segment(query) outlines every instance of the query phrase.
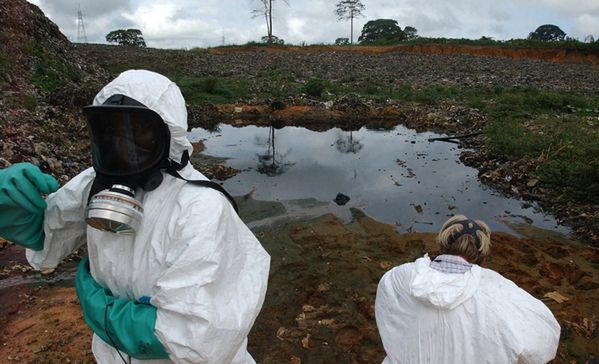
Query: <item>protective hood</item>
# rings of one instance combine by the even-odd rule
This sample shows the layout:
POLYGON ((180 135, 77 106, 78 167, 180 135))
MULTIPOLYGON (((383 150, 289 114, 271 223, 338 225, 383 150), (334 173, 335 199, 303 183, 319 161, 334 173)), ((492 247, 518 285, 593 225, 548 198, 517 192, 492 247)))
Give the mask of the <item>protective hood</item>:
POLYGON ((425 304, 433 307, 445 309, 452 309, 460 305, 472 297, 478 289, 481 275, 481 268, 477 265, 473 265, 470 271, 462 274, 458 273, 444 273, 431 268, 430 265, 431 261, 427 254, 422 258, 418 259, 414 262, 415 266, 415 271, 409 284, 409 290, 410 294, 425 304))
POLYGON ((115 79, 104 87, 95 97, 92 105, 101 105, 110 97, 118 94, 127 96, 141 103, 159 115, 167 125, 170 133, 170 143, 169 158, 179 164, 182 160, 182 156, 185 150, 191 155, 192 147, 187 137, 187 113, 185 101, 177 85, 162 75, 146 70, 130 70, 122 73, 115 79))

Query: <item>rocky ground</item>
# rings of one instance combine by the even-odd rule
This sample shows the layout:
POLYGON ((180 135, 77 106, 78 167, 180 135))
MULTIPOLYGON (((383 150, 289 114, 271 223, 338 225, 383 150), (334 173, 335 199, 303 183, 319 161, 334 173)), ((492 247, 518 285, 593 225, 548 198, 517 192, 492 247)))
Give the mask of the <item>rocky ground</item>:
MULTIPOLYGON (((36 7, 22 0, 8 0, 0 4, 0 23, 6 25, 0 41, 0 164, 2 168, 21 161, 31 161, 64 183, 90 164, 86 128, 79 110, 111 76, 110 72, 93 62, 115 57, 130 67, 154 69, 166 73, 176 67, 181 73, 201 77, 242 78, 254 80, 266 73, 289 75, 288 83, 300 85, 315 77, 353 87, 362 87, 368 83, 412 86, 501 87, 531 86, 543 90, 597 90, 599 75, 596 58, 578 55, 531 58, 536 53, 516 51, 500 54, 476 50, 476 57, 459 49, 432 48, 406 51, 398 48, 370 48, 352 52, 344 48, 299 47, 282 49, 254 48, 183 51, 139 50, 102 46, 73 46, 36 7), (553 63, 548 60, 585 61, 573 64, 553 63)), ((378 363, 384 355, 375 326, 372 307, 376 285, 382 274, 393 266, 436 251, 431 234, 397 234, 391 226, 381 224, 354 210, 352 223, 345 224, 331 215, 297 221, 282 219, 277 224, 255 228, 255 233, 272 257, 272 272, 264 308, 250 335, 249 350, 261 363, 378 363)), ((596 246, 557 240, 549 234, 536 231, 534 240, 495 233, 493 255, 487 265, 508 277, 552 308, 563 329, 556 363, 595 362, 599 356, 599 324, 596 308, 599 304, 599 251, 596 246)), ((0 239, 0 362, 32 363, 93 362, 89 348, 90 332, 81 319, 81 314, 72 286, 72 273, 82 251, 47 276, 29 270, 22 249, 0 239)), ((373 101, 360 97, 330 94, 326 102, 305 95, 279 98, 250 97, 226 104, 196 103, 189 106, 190 126, 214 127, 219 121, 237 125, 297 125, 321 131, 335 126, 351 131, 364 125, 389 126, 401 123, 418 130, 432 130, 448 134, 475 134, 482 131, 488 117, 478 110, 451 102, 429 104, 386 100, 373 101)), ((577 235, 591 241, 599 235, 598 206, 554 204, 549 192, 527 177, 535 162, 489 160, 483 146, 484 134, 461 140, 463 146, 475 148, 462 156, 464 162, 480 169, 480 179, 506 193, 534 200, 575 228, 577 235)), ((242 216, 246 221, 284 213, 284 207, 241 197, 242 216)), ((199 167, 209 176, 223 180, 236 173, 218 160, 204 160, 199 167)), ((260 95, 270 90, 264 83, 251 82, 253 94, 260 95)))
MULTIPOLYGON (((410 53, 398 48, 379 47, 380 53, 373 47, 353 51, 331 47, 300 47, 285 49, 260 47, 240 48, 222 48, 188 51, 167 51, 155 49, 135 50, 103 45, 79 45, 76 51, 89 59, 96 59, 100 64, 109 65, 113 68, 118 64, 133 68, 150 66, 160 72, 172 73, 174 67, 180 75, 223 78, 240 77, 251 79, 272 71, 301 84, 312 77, 356 87, 365 84, 404 84, 420 87, 434 85, 465 87, 532 87, 543 90, 573 90, 596 89, 599 82, 599 70, 586 63, 563 64, 541 59, 521 57, 517 58, 484 56, 476 56, 455 53, 435 54, 433 46, 428 53, 410 53)), ((599 57, 594 57, 594 61, 599 63, 599 57)), ((508 57, 511 50, 504 50, 508 57)), ((494 53, 493 49, 487 49, 488 53, 494 53)), ((517 50, 513 50, 514 56, 518 56, 517 50)), ((255 88, 254 93, 262 91, 255 88)))

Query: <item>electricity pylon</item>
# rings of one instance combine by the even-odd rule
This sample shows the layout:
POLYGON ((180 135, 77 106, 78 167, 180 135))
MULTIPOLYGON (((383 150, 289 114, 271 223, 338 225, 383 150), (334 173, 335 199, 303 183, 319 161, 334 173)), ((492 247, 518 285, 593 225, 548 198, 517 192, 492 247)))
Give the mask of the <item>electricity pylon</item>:
POLYGON ((87 39, 83 20, 83 14, 81 10, 80 4, 79 3, 78 16, 78 23, 77 38, 77 42, 80 43, 87 43, 87 39))

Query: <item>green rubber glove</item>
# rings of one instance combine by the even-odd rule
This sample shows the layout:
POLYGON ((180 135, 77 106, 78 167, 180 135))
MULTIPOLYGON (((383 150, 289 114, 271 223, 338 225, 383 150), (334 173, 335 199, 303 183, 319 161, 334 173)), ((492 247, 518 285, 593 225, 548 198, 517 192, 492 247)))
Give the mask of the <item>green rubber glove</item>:
POLYGON ((30 163, 18 163, 0 171, 0 236, 15 243, 34 250, 42 250, 44 239, 43 222, 46 203, 41 195, 51 193, 57 190, 59 186, 58 182, 50 175, 42 173, 39 168, 30 163))
POLYGON ((156 307, 149 304, 138 303, 127 299, 115 298, 108 289, 103 288, 93 278, 90 273, 89 258, 85 257, 80 263, 76 275, 76 291, 82 307, 84 319, 90 328, 108 344, 137 359, 145 360, 154 359, 167 359, 168 355, 164 348, 155 335, 154 330, 156 318, 156 307))

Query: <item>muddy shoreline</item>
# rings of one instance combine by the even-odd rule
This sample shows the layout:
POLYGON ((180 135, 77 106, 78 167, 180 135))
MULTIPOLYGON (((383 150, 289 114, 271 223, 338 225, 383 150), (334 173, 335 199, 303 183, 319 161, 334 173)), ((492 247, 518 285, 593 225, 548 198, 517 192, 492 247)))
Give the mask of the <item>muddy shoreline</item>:
MULTIPOLYGON (((229 104, 215 105, 209 104, 191 107, 189 125, 190 129, 196 127, 214 129, 220 122, 239 127, 250 125, 282 127, 287 126, 303 127, 315 131, 327 130, 335 127, 346 131, 359 129, 363 127, 375 129, 389 129, 397 125, 402 125, 420 132, 431 131, 459 138, 449 140, 465 150, 461 154, 460 159, 465 165, 476 168, 481 182, 509 197, 521 198, 526 201, 535 202, 547 213, 554 215, 559 223, 570 227, 575 239, 599 247, 599 206, 563 201, 559 191, 544 187, 543 182, 528 176, 536 169, 536 162, 531 160, 502 161, 490 157, 485 145, 484 127, 487 121, 487 116, 478 110, 447 102, 436 105, 390 101, 380 103, 349 97, 335 101, 311 103, 300 100, 272 101, 268 104, 229 104)), ((211 169, 203 169, 212 178, 226 179, 233 175, 234 171, 228 170, 224 173, 211 174, 211 169)), ((212 169, 222 172, 224 166, 212 169)))
MULTIPOLYGON (((238 199, 242 218, 247 222, 266 217, 279 217, 274 224, 254 226, 253 231, 271 256, 271 271, 266 299, 261 312, 249 336, 249 350, 259 363, 380 363, 384 356, 374 317, 374 302, 377 284, 381 276, 392 267, 415 259, 426 253, 436 255, 438 250, 432 233, 398 233, 393 226, 375 221, 357 209, 351 209, 352 219, 346 223, 331 214, 306 219, 285 218, 285 208, 279 203, 254 200, 250 195, 238 199)), ((536 231, 537 238, 519 238, 503 233, 493 234, 492 256, 483 266, 496 270, 545 303, 552 311, 563 328, 557 357, 552 363, 591 362, 599 357, 599 320, 595 314, 599 303, 599 250, 576 242, 557 241, 536 231)), ((82 319, 79 305, 70 280, 52 281, 51 276, 69 271, 79 258, 75 257, 45 278, 29 270, 21 272, 20 265, 0 278, 32 279, 37 282, 0 289, 0 325, 0 357, 10 362, 32 363, 93 362, 90 346, 91 332, 82 319)), ((24 260, 22 247, 11 246, 0 252, 0 261, 4 267, 24 260)))

